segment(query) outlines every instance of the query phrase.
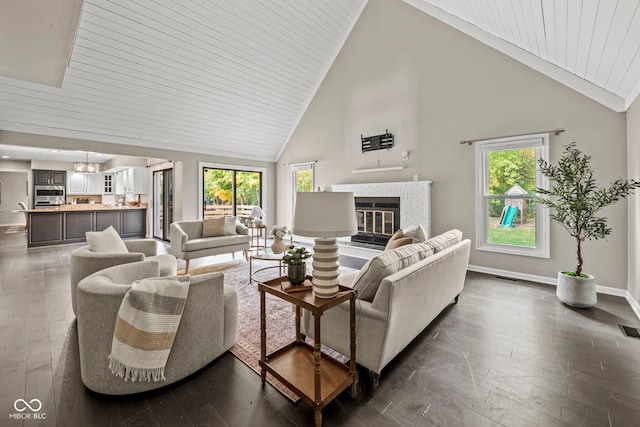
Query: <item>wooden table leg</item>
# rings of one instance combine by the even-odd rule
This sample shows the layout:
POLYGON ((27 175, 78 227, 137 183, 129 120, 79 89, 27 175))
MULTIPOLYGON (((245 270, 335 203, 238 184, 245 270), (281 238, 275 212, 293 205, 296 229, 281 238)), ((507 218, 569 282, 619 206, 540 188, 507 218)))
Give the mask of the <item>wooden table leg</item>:
POLYGON ((320 410, 318 409, 316 409, 314 415, 314 419, 315 427, 321 427, 322 425, 322 414, 320 410))
MULTIPOLYGON (((320 315, 314 315, 314 327, 315 331, 314 336, 314 374, 315 396, 315 403, 319 404, 322 402, 321 393, 321 337, 320 332, 321 330, 320 315)), ((316 421, 318 416, 319 412, 320 411, 316 410, 316 421)))
MULTIPOLYGON (((260 297, 261 317, 260 321, 261 333, 261 349, 260 347, 261 355, 261 360, 263 364, 266 362, 266 310, 265 303, 266 305, 265 292, 260 290, 260 297)), ((261 380, 264 385, 266 378, 266 371, 263 365, 261 368, 261 380)))
POLYGON ((296 338, 296 342, 301 342, 301 332, 300 328, 301 314, 301 310, 300 306, 296 305, 295 306, 295 326, 296 338))
POLYGON ((353 377, 353 381, 350 392, 352 398, 357 398, 358 374, 356 368, 356 326, 355 303, 355 296, 350 299, 350 355, 349 372, 353 377))

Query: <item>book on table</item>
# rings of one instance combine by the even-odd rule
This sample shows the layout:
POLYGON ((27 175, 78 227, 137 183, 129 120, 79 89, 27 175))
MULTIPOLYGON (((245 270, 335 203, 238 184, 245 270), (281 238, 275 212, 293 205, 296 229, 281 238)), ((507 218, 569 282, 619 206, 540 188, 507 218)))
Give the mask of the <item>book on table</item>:
POLYGON ((291 284, 289 281, 283 281, 281 284, 283 292, 284 291, 289 293, 291 292, 295 292, 304 291, 312 289, 312 282, 308 279, 307 278, 304 282, 298 285, 291 284))

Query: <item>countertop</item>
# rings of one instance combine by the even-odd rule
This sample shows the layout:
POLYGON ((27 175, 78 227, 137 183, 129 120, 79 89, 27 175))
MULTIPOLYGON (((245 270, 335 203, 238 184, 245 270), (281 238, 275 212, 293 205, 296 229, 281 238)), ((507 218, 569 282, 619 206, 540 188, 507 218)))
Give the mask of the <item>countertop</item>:
POLYGON ((26 212, 33 213, 60 212, 87 211, 108 210, 126 210, 143 209, 147 209, 147 205, 143 204, 140 206, 130 206, 126 205, 120 206, 105 204, 67 204, 56 207, 48 208, 31 209, 26 212))

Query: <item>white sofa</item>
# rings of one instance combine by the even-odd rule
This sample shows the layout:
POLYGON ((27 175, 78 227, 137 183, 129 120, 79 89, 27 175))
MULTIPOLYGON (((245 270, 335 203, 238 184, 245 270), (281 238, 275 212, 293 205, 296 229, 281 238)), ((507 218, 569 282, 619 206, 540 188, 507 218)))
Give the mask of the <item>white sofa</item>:
MULTIPOLYGON (((357 325, 356 348, 357 363, 369 370, 374 388, 378 385, 379 375, 383 368, 415 338, 450 304, 457 301, 464 285, 471 244, 470 240, 462 240, 462 233, 456 229, 421 243, 416 243, 385 251, 370 260, 359 272, 341 276, 340 283, 354 288, 358 293, 356 320, 357 325)), ((321 342, 349 358, 350 352, 349 303, 346 302, 324 313, 321 319, 321 342)), ((314 320, 308 311, 303 312, 302 333, 307 336, 314 337, 314 320)))
POLYGON ((228 253, 234 253, 238 251, 243 251, 245 259, 250 248, 250 238, 248 228, 238 222, 235 223, 235 233, 231 232, 227 234, 213 237, 203 237, 203 220, 198 220, 194 221, 183 221, 173 222, 170 227, 171 254, 178 258, 186 261, 185 275, 189 271, 189 262, 191 259, 228 253))

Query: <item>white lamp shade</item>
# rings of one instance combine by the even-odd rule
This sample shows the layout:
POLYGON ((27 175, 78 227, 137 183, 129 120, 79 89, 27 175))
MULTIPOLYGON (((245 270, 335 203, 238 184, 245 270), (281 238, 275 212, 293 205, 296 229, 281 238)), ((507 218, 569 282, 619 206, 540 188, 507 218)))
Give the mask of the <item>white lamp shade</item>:
POLYGON ((259 206, 255 206, 252 210, 250 216, 252 218, 261 217, 265 216, 264 212, 262 210, 259 206))
POLYGON ((342 237, 354 235, 358 233, 356 218, 354 192, 297 192, 293 224, 293 233, 300 236, 313 237, 342 237))

